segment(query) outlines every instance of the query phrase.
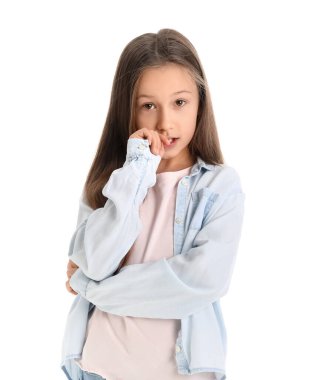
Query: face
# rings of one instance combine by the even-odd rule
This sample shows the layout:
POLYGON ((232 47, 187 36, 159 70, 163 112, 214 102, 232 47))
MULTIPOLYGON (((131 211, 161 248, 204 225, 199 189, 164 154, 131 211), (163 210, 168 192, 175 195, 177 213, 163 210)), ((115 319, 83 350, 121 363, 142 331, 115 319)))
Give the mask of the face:
POLYGON ((199 102, 198 90, 195 82, 187 70, 183 67, 176 64, 171 63, 157 68, 149 68, 144 71, 139 81, 136 95, 135 112, 136 129, 147 128, 169 137, 177 138, 171 146, 165 148, 165 153, 159 165, 168 170, 177 170, 185 168, 192 165, 194 161, 189 152, 188 146, 194 134, 199 102))

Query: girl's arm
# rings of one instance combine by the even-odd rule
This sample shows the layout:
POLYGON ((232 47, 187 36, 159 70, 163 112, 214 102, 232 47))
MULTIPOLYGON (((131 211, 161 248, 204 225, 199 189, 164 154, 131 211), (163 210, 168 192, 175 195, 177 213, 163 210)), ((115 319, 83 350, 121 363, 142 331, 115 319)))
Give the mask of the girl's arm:
POLYGON ((122 167, 113 171, 102 191, 104 196, 108 198, 104 206, 94 210, 87 205, 82 196, 80 200, 80 205, 76 230, 71 239, 69 250, 69 259, 75 263, 85 275, 91 279, 99 281, 111 276, 116 270, 120 262, 130 249, 138 235, 142 225, 138 216, 139 207, 147 193, 148 188, 154 185, 156 181, 156 170, 160 161, 161 157, 150 152, 148 141, 140 138, 129 138, 127 145, 127 154, 125 163, 122 167))
POLYGON ((107 312, 118 315, 149 318, 180 319, 201 310, 224 295, 228 290, 238 247, 243 219, 245 194, 239 190, 225 197, 220 194, 211 211, 212 215, 195 237, 193 247, 188 251, 170 258, 139 264, 135 264, 123 267, 117 275, 98 282, 88 279, 79 269, 75 272, 70 281, 71 287, 100 309, 107 312))

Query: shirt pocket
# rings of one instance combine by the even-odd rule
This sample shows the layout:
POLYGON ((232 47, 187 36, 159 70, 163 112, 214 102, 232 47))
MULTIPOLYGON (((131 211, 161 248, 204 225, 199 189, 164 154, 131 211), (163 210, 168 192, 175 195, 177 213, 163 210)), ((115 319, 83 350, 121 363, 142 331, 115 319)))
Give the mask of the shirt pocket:
POLYGON ((191 193, 191 213, 192 215, 190 223, 190 228, 199 230, 202 226, 203 222, 208 216, 211 210, 211 209, 219 195, 219 194, 213 191, 206 187, 199 190, 191 193))

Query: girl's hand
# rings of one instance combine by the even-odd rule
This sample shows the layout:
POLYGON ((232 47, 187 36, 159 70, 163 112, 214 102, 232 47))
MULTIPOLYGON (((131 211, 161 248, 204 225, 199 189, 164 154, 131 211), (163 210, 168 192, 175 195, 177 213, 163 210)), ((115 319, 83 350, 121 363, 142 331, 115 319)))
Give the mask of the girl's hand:
POLYGON ((67 265, 67 275, 68 279, 65 284, 66 285, 66 289, 71 293, 75 295, 79 294, 75 292, 71 287, 69 283, 69 281, 71 277, 79 267, 72 261, 70 259, 67 265))
POLYGON ((162 135, 157 132, 156 131, 145 128, 141 128, 131 135, 129 138, 139 138, 148 139, 150 147, 151 152, 156 155, 161 155, 159 156, 163 157, 165 150, 164 146, 170 144, 168 138, 163 135, 162 135))

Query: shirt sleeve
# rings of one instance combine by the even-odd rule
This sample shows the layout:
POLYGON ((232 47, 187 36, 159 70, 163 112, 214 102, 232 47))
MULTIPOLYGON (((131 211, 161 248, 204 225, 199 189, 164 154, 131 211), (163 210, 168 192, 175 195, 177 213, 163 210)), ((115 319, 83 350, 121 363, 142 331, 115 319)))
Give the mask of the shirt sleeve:
POLYGON ((147 139, 132 138, 128 140, 126 161, 122 167, 113 171, 102 191, 107 200, 104 206, 94 210, 87 205, 82 195, 81 198, 76 229, 71 239, 68 255, 71 260, 78 265, 81 271, 89 278, 97 281, 102 280, 112 275, 116 270, 120 262, 130 249, 138 235, 142 225, 139 216, 139 207, 146 195, 148 188, 154 185, 156 181, 156 170, 161 159, 159 155, 151 154, 147 139))
POLYGON ((224 295, 228 290, 238 249, 243 220, 245 194, 240 191, 229 195, 217 197, 211 218, 207 220, 194 239, 193 247, 187 251, 172 257, 150 262, 130 265, 123 267, 119 273, 102 281, 94 281, 89 279, 78 269, 71 278, 70 283, 71 287, 82 296, 102 310, 113 314, 137 317, 172 319, 180 319, 201 310, 224 295))

